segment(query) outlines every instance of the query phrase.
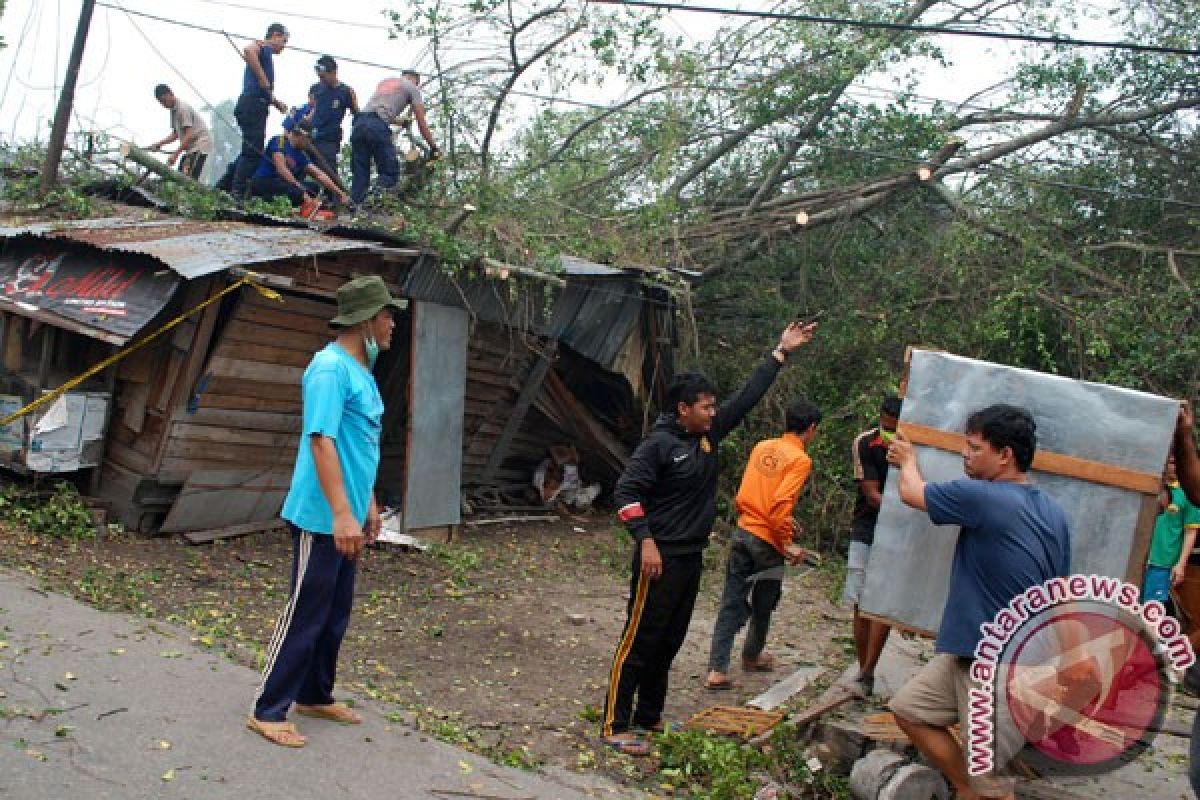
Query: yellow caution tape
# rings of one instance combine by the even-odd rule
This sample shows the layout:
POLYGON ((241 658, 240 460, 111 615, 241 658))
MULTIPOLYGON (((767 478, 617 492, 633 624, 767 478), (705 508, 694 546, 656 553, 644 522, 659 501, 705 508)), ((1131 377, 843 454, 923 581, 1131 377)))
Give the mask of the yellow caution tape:
POLYGON ((0 419, 0 428, 5 426, 50 403, 67 392, 126 357, 149 344, 191 316, 201 311, 230 293, 246 285, 252 286, 265 298, 282 302, 282 296, 276 291, 266 287, 257 282, 255 273, 247 273, 244 277, 187 311, 171 320, 151 334, 117 352, 55 389, 36 399, 22 408, 0 419))

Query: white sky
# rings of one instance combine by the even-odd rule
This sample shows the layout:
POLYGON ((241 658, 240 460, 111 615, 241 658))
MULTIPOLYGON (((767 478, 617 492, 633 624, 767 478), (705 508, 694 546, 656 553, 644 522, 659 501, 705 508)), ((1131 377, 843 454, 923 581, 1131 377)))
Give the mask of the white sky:
MULTIPOLYGON (((81 124, 145 144, 168 133, 167 113, 154 99, 152 89, 159 81, 171 85, 178 95, 198 108, 238 95, 244 64, 224 37, 138 17, 131 18, 119 10, 97 6, 77 90, 73 131, 81 124)), ((126 7, 254 37, 261 36, 270 22, 281 21, 291 30, 291 45, 402 67, 429 68, 418 45, 388 38, 381 0, 293 0, 273 11, 265 0, 177 0, 167 3, 150 0, 112 0, 126 7), (304 19, 303 15, 337 18, 351 25, 304 19)), ((0 28, 8 47, 0 52, 0 142, 47 136, 80 8, 79 0, 9 0, 0 28)), ((939 41, 955 64, 950 70, 932 64, 919 89, 924 94, 959 100, 1000 80, 1013 62, 1018 49, 1010 43, 942 37, 939 41)), ((289 49, 276 59, 276 94, 290 104, 302 102, 314 77, 312 66, 316 56, 289 49)), ((387 70, 343 63, 339 74, 364 100, 387 70)), ((708 35, 722 20, 712 15, 679 12, 668 15, 669 22, 696 39, 708 35)), ((619 96, 624 87, 613 85, 589 88, 574 99, 595 100, 619 96)), ((1113 36, 1113 31, 1086 30, 1080 35, 1113 36)), ((767 7, 758 0, 741 0, 742 7, 767 7)), ((534 74, 516 88, 530 89, 534 74)), ((404 0, 393 0, 391 8, 404 9, 404 0)), ((874 79, 874 85, 889 89, 887 80, 874 79)), ((273 130, 279 119, 274 112, 267 131, 273 130)), ((854 96, 867 97, 860 87, 854 96)), ((240 47, 247 40, 234 37, 240 47)))

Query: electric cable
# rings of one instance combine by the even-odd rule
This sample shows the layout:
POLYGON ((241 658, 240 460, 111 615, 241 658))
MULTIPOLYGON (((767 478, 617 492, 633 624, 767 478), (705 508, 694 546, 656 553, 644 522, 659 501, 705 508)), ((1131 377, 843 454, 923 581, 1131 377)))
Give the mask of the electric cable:
POLYGON ((679 11, 836 26, 854 28, 897 31, 943 36, 958 36, 1020 42, 1060 47, 1100 49, 1193 57, 1200 56, 1200 49, 1145 44, 1134 42, 1120 42, 1074 38, 1059 34, 1045 35, 956 28, 912 23, 902 23, 785 12, 763 11, 714 6, 691 5, 677 2, 659 2, 655 0, 592 0, 597 3, 630 7, 639 7, 663 11, 679 11))

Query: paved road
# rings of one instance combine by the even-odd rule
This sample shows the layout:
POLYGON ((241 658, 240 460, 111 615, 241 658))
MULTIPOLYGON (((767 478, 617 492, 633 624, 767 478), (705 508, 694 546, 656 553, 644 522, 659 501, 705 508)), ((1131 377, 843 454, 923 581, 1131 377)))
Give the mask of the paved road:
POLYGON ((614 798, 629 795, 604 783, 567 773, 545 776, 497 766, 482 758, 431 739, 408 726, 389 722, 380 707, 360 700, 367 721, 354 728, 302 718, 301 729, 310 739, 305 749, 292 750, 274 746, 244 728, 248 705, 258 684, 258 673, 190 644, 187 632, 139 617, 100 612, 64 596, 45 593, 23 577, 0 570, 0 798, 138 800, 142 798, 288 798, 421 800, 614 798))

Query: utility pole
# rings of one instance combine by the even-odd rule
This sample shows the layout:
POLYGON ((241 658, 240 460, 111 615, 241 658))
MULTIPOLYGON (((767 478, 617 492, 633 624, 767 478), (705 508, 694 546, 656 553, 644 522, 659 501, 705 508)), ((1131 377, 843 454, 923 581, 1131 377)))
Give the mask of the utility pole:
POLYGON ((49 191, 57 183, 57 174, 65 143, 78 75, 80 70, 84 49, 96 0, 83 0, 81 11, 63 85, 55 115, 46 157, 42 169, 40 185, 43 192, 49 191))

